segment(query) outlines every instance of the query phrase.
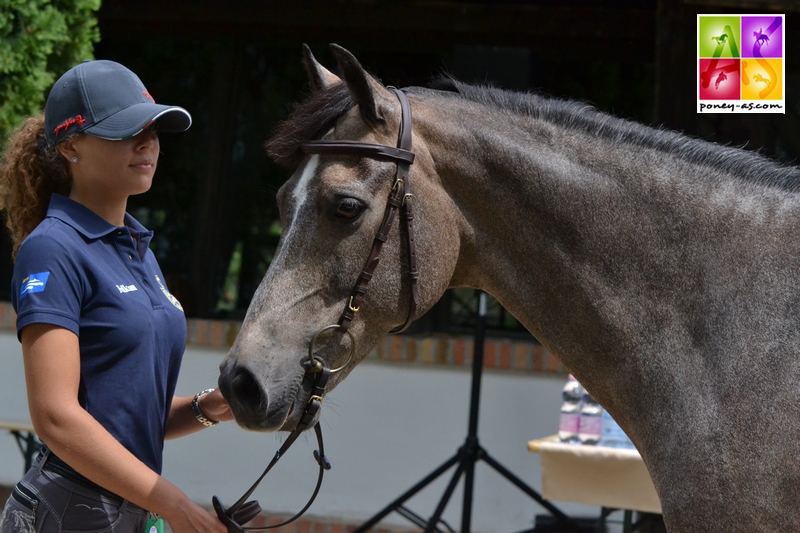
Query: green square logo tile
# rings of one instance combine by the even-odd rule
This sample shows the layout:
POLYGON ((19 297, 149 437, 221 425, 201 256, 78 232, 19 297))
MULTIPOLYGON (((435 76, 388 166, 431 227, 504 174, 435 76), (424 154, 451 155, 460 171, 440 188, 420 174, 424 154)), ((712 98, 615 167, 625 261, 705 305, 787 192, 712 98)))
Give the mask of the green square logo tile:
POLYGON ((712 15, 709 16, 700 16, 698 24, 698 50, 700 58, 740 58, 740 16, 712 15))

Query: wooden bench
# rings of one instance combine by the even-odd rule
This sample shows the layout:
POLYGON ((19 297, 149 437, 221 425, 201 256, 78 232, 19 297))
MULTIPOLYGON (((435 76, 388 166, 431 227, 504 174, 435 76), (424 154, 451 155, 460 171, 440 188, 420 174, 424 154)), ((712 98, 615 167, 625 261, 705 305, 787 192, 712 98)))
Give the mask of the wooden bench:
POLYGON ((9 431, 15 437, 18 446, 23 456, 25 464, 23 473, 27 471, 31 466, 36 455, 44 444, 39 440, 31 423, 29 422, 18 421, 0 420, 0 429, 9 431))

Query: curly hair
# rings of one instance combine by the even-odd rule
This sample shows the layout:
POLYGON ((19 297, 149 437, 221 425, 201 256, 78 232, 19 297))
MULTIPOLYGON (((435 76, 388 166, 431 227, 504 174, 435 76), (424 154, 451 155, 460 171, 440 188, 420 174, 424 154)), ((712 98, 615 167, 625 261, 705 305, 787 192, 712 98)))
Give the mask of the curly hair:
POLYGON ((66 161, 54 145, 42 150, 39 146, 44 139, 44 115, 29 118, 10 134, 0 165, 0 210, 6 211, 6 226, 10 232, 13 243, 13 254, 14 258, 22 242, 36 227, 45 218, 51 195, 57 193, 67 196, 71 191, 72 180, 66 161))

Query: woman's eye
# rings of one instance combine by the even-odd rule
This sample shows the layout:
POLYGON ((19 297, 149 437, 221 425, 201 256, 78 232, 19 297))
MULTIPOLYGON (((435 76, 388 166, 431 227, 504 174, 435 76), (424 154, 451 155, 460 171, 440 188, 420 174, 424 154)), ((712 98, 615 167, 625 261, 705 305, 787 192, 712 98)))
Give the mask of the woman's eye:
POLYGON ((337 216, 342 218, 351 219, 357 217, 363 210, 364 206, 360 201, 353 198, 346 198, 341 200, 337 208, 336 213, 337 216))

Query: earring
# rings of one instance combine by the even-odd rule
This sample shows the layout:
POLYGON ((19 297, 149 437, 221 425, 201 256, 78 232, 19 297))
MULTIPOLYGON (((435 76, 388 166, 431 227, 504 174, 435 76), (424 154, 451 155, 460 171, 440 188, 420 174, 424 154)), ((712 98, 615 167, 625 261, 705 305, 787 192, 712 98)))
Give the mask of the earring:
POLYGON ((78 163, 78 161, 79 161, 77 156, 75 156, 71 158, 71 162, 74 163, 78 163))

